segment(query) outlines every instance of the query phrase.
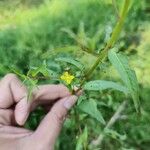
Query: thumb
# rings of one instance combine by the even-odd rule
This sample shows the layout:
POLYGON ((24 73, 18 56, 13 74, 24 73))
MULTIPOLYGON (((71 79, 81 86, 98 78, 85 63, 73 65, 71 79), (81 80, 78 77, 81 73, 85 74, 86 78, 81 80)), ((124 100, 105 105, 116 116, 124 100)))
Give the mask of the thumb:
POLYGON ((45 142, 50 144, 53 145, 54 145, 57 138, 61 130, 63 123, 65 117, 69 109, 74 105, 77 100, 77 96, 70 96, 68 97, 63 98, 56 102, 50 111, 42 121, 39 126, 35 132, 35 134, 33 135, 37 136, 35 137, 40 139, 38 140, 44 139, 45 142))

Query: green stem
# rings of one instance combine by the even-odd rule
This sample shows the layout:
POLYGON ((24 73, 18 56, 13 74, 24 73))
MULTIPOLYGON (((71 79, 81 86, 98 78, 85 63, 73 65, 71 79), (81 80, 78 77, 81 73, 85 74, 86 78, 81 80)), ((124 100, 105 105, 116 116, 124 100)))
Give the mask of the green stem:
POLYGON ((97 59, 93 65, 85 75, 85 77, 81 81, 80 85, 79 90, 81 89, 86 80, 88 80, 91 75, 99 64, 103 62, 103 60, 107 57, 108 51, 109 49, 113 47, 119 36, 122 28, 123 26, 124 21, 126 17, 130 3, 130 0, 125 0, 124 5, 122 9, 122 11, 119 19, 112 33, 112 35, 110 39, 107 43, 105 48, 104 49, 99 55, 97 59))

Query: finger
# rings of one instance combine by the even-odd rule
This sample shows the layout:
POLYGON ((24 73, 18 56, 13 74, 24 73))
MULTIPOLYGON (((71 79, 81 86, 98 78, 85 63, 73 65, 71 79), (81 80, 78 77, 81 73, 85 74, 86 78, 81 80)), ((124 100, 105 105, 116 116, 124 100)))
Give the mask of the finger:
MULTIPOLYGON (((27 134, 31 133, 29 134, 33 133, 33 131, 23 128, 18 127, 6 126, 2 126, 4 127, 0 128, 0 132, 2 133, 2 132, 6 134, 24 134, 29 133, 27 134)), ((2 134, 0 134, 0 135, 1 135, 2 134)))
POLYGON ((77 97, 75 96, 68 96, 70 97, 63 98, 54 104, 54 105, 51 110, 42 121, 37 129, 34 134, 35 138, 41 140, 39 139, 44 139, 46 143, 53 144, 55 143, 55 141, 59 134, 63 124, 64 118, 67 114, 68 110, 74 105, 77 100, 77 97))
POLYGON ((66 96, 70 95, 70 93, 67 87, 61 84, 57 85, 52 85, 54 84, 49 85, 50 84, 46 85, 42 85, 37 88, 33 91, 34 96, 35 94, 34 100, 35 102, 39 102, 45 100, 45 101, 48 100, 54 100, 60 98, 66 97, 66 96))
POLYGON ((27 91, 25 87, 18 79, 16 75, 12 74, 7 74, 0 82, 0 108, 8 108, 16 102, 17 102, 21 99, 26 96, 27 92, 25 91, 27 91))
POLYGON ((15 123, 14 118, 13 110, 9 109, 0 109, 0 125, 7 125, 7 126, 11 125, 15 123))
POLYGON ((13 140, 17 138, 22 138, 28 136, 29 137, 33 132, 29 130, 22 128, 16 127, 4 126, 0 128, 0 135, 1 139, 7 139, 9 142, 12 138, 13 140))
MULTIPOLYGON (((5 109, 10 107, 15 103, 19 102, 20 100, 21 104, 23 103, 27 103, 27 90, 26 88, 17 77, 15 74, 8 74, 1 80, 0 85, 0 108, 5 108, 5 109)), ((19 116, 24 116, 25 113, 26 115, 25 109, 22 107, 18 107, 17 112, 18 110, 17 114, 15 110, 15 119, 18 124, 22 124, 22 120, 26 120, 23 118, 19 116)))
POLYGON ((16 120, 19 125, 23 125, 26 121, 29 115, 30 111, 34 109, 37 106, 41 104, 47 104, 59 99, 70 95, 70 93, 68 89, 63 85, 41 85, 33 91, 32 95, 33 99, 31 101, 27 101, 25 96, 22 100, 18 101, 20 102, 16 105, 15 112, 15 114, 16 120))

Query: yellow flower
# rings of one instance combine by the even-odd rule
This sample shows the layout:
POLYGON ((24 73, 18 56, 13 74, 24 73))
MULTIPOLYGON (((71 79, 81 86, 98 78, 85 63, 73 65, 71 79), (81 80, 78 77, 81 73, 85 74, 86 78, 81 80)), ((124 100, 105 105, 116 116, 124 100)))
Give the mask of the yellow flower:
POLYGON ((67 72, 65 72, 61 75, 60 79, 66 82, 68 85, 71 84, 72 80, 76 77, 72 75, 67 72))

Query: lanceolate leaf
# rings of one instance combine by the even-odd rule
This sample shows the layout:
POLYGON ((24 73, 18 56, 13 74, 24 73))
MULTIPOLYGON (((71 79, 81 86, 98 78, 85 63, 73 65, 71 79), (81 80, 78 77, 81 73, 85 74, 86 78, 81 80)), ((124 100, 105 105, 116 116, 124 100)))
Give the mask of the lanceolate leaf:
POLYGON ((82 134, 79 135, 81 136, 79 136, 77 141, 76 148, 75 150, 80 150, 85 149, 83 148, 87 146, 88 135, 88 131, 87 127, 85 127, 82 134))
POLYGON ((48 69, 46 62, 44 61, 42 65, 38 67, 33 67, 29 70, 27 75, 30 76, 35 77, 40 73, 45 77, 51 77, 49 78, 56 77, 57 76, 56 72, 55 72, 52 70, 48 69))
POLYGON ((128 89, 133 99, 136 110, 138 112, 140 111, 140 107, 139 94, 139 88, 135 72, 131 69, 129 65, 128 60, 125 56, 119 53, 117 53, 113 50, 111 50, 108 55, 108 57, 110 61, 116 69, 117 70, 121 77, 121 78, 128 89))
POLYGON ((25 80, 26 78, 26 76, 25 75, 21 73, 17 70, 13 68, 10 69, 15 73, 15 74, 19 76, 25 80))
POLYGON ((100 80, 94 80, 96 81, 91 81, 86 83, 84 87, 85 90, 99 91, 107 89, 111 89, 109 88, 113 89, 123 92, 126 94, 128 93, 128 89, 120 84, 110 81, 100 80))
POLYGON ((84 67, 83 66, 80 62, 70 58, 68 58, 61 57, 54 60, 64 62, 71 64, 75 66, 81 70, 83 70, 84 67))
POLYGON ((79 106, 79 109, 88 114, 92 117, 94 118, 103 124, 105 124, 105 122, 102 115, 98 109, 97 106, 97 102, 96 104, 95 100, 91 99, 90 100, 86 101, 88 100, 84 101, 83 101, 79 104, 78 108, 79 106))

